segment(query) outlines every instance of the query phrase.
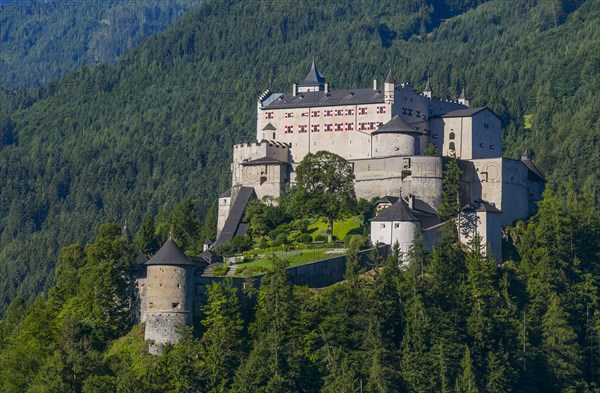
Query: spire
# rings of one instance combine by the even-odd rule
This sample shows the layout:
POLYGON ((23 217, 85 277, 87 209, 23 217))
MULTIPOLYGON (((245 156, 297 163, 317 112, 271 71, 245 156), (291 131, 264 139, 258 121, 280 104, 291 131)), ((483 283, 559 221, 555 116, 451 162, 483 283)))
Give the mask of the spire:
POLYGON ((393 78, 391 69, 390 69, 384 82, 384 83, 388 83, 393 84, 395 83, 394 78, 393 78))
POLYGON ((431 99, 432 97, 432 91, 430 83, 430 80, 429 75, 428 77, 425 89, 423 92, 423 95, 431 99))
POLYGON ((466 90, 464 86, 463 87, 461 93, 458 100, 459 104, 460 104, 464 105, 468 107, 470 102, 469 98, 467 98, 466 90))
POLYGON ((122 229, 121 233, 121 237, 124 239, 131 239, 132 237, 127 225, 127 221, 125 220, 124 226, 122 229))
POLYGON ((297 85, 301 87, 310 86, 318 86, 323 87, 325 83, 325 79, 323 75, 319 72, 316 65, 314 58, 310 70, 302 82, 297 85))

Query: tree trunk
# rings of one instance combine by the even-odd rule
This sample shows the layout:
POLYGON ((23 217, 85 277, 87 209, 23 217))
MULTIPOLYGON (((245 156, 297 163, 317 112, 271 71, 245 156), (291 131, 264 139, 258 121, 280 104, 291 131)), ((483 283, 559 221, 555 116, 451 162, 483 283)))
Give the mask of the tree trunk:
POLYGON ((328 243, 332 243, 333 241, 333 224, 334 222, 333 218, 328 218, 328 227, 327 231, 328 239, 328 243))

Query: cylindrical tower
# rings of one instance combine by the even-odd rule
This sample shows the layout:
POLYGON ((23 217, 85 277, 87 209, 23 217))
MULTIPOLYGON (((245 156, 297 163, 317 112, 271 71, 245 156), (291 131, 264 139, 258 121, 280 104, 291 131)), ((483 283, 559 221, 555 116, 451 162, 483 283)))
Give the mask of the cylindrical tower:
POLYGON ((181 250, 170 237, 159 251, 145 264, 147 269, 146 288, 146 313, 145 340, 149 341, 149 352, 155 354, 161 354, 163 345, 175 343, 179 340, 179 327, 192 324, 192 293, 191 282, 193 275, 193 269, 195 265, 181 250))
POLYGON ((373 157, 393 156, 394 155, 411 156, 420 154, 420 142, 419 138, 422 133, 418 130, 404 121, 396 114, 389 122, 383 125, 377 130, 372 133, 373 137, 373 149, 374 147, 373 157))

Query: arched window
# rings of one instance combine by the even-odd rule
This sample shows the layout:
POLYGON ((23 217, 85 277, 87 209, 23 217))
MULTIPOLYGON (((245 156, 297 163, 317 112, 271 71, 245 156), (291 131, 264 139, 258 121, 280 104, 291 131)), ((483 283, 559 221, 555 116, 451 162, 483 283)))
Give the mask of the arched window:
POLYGON ((454 132, 450 132, 449 137, 450 140, 454 140, 455 138, 455 134, 454 132))
POLYGON ((450 150, 455 151, 455 144, 454 142, 450 142, 449 147, 450 150))

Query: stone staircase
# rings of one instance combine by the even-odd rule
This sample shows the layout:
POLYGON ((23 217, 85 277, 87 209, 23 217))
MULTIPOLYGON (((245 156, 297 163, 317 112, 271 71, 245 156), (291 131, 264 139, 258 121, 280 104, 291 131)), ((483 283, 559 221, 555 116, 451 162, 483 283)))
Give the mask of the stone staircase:
POLYGON ((209 264, 204 270, 202 273, 202 276, 205 277, 213 277, 214 275, 214 268, 221 265, 222 264, 209 264))
POLYGON ((233 264, 229 266, 229 269, 226 275, 229 276, 235 276, 235 273, 237 269, 237 264, 233 264))

